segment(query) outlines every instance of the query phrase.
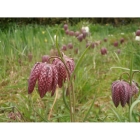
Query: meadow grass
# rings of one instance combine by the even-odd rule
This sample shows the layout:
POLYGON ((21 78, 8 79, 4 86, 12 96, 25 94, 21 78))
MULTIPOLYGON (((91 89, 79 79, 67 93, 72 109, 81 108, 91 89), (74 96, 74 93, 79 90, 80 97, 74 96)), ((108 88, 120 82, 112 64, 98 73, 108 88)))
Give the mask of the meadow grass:
MULTIPOLYGON (((74 48, 68 50, 64 53, 68 56, 74 59, 76 64, 86 48, 86 41, 79 42, 76 38, 65 34, 63 29, 63 25, 57 25, 52 27, 48 26, 31 25, 21 26, 16 25, 5 31, 0 31, 0 122, 64 122, 70 122, 70 115, 63 101, 62 89, 58 89, 58 97, 52 113, 51 120, 48 120, 48 114, 54 99, 54 95, 52 98, 50 93, 47 93, 44 98, 41 99, 38 94, 37 87, 33 91, 32 95, 28 95, 27 89, 28 87, 28 79, 32 68, 36 62, 40 62, 43 55, 50 55, 50 50, 55 49, 55 41, 54 36, 57 33, 60 50, 63 44, 73 43, 74 48), (15 119, 10 119, 9 115, 12 111, 13 112, 18 114, 15 119), (78 54, 74 54, 74 49, 78 48, 78 54)), ((94 48, 89 48, 76 72, 74 84, 74 91, 76 98, 76 121, 79 122, 128 122, 128 106, 115 108, 115 107, 112 101, 111 92, 111 85, 113 81, 117 80, 123 71, 125 70, 112 67, 117 67, 130 68, 130 54, 133 53, 133 69, 140 69, 139 61, 140 59, 140 42, 135 41, 135 37, 132 33, 136 31, 139 25, 134 24, 118 27, 114 27, 111 25, 95 25, 89 24, 90 31, 90 35, 87 37, 89 41, 102 41, 99 45, 94 48), (106 47, 108 52, 107 55, 102 56, 100 50, 102 47, 106 47), (118 48, 113 46, 114 40, 119 42, 118 48), (124 43, 120 44, 121 37, 125 39, 124 43), (121 50, 120 54, 116 53, 119 48, 121 50), (108 38, 107 42, 104 42, 104 38, 108 38)), ((136 105, 133 109, 134 116, 133 121, 139 121, 139 112, 140 106, 136 105)), ((82 22, 69 28, 75 31, 80 29, 82 26, 82 22)), ((138 73, 133 79, 139 84, 140 80, 138 73)), ((123 78, 128 80, 127 76, 124 75, 123 78)), ((68 101, 68 95, 64 100, 68 101)), ((135 100, 138 96, 137 94, 134 98, 135 100)))

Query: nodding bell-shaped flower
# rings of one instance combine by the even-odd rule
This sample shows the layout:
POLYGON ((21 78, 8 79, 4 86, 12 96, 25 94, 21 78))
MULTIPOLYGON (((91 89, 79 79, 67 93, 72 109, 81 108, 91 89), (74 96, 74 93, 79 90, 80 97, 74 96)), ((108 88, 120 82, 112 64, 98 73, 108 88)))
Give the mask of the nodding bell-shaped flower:
MULTIPOLYGON (((55 58, 52 63, 55 65, 56 65, 58 73, 58 84, 60 88, 62 87, 64 82, 65 82, 68 75, 67 74, 67 70, 64 64, 60 59, 56 58, 55 58)), ((73 73, 75 66, 74 60, 71 58, 70 58, 63 54, 63 58, 68 69, 70 73, 70 75, 73 73)))
POLYGON ((43 55, 42 58, 42 62, 46 62, 49 63, 49 58, 51 57, 47 55, 43 55))
POLYGON ((53 96, 55 92, 58 82, 58 74, 56 66, 52 64, 48 64, 45 62, 43 63, 39 62, 35 64, 31 72, 28 83, 28 94, 31 94, 33 92, 37 79, 38 81, 38 91, 40 95, 40 96, 42 99, 47 92, 51 92, 52 97, 53 96))
POLYGON ((138 93, 139 90, 134 81, 133 83, 132 81, 132 85, 131 85, 128 83, 122 80, 116 80, 118 81, 114 81, 112 84, 112 99, 115 106, 118 107, 119 103, 121 103, 121 106, 124 107, 126 103, 129 103, 131 98, 134 94, 138 93))

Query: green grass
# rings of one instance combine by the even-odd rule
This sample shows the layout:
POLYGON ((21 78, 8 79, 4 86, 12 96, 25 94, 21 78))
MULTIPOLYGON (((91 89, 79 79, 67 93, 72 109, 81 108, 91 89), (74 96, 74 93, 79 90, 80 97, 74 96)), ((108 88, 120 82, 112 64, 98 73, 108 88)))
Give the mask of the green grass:
MULTIPOLYGON (((54 99, 48 92, 43 99, 40 98, 37 91, 37 86, 31 96, 27 93, 28 80, 31 69, 35 63, 41 61, 42 55, 49 54, 51 49, 54 49, 54 35, 58 32, 58 42, 60 49, 63 44, 73 43, 74 49, 66 51, 65 54, 74 59, 76 64, 86 48, 86 42, 84 41, 80 42, 74 37, 67 36, 63 30, 63 25, 51 27, 49 26, 40 26, 36 25, 18 26, 16 25, 7 31, 0 31, 0 122, 48 122, 48 114, 54 99), (10 112, 19 113, 20 117, 17 116, 15 120, 9 118, 8 115, 10 112), (75 47, 79 49, 79 53, 75 55, 74 51, 75 47), (33 55, 31 62, 29 56, 30 52, 33 55)), ((128 122, 128 106, 115 108, 111 98, 111 83, 119 78, 120 74, 125 71, 121 69, 109 69, 112 67, 119 67, 130 68, 130 53, 134 53, 133 69, 140 70, 139 59, 140 61, 140 43, 134 40, 132 33, 136 31, 138 27, 134 24, 118 27, 114 27, 111 25, 94 25, 90 24, 89 26, 91 35, 87 37, 89 41, 101 41, 101 44, 94 48, 95 49, 90 48, 85 55, 80 64, 76 72, 76 76, 74 84, 74 91, 76 98, 76 121, 79 122, 100 122, 128 122), (123 37, 126 41, 115 48, 112 43, 116 40, 119 41, 123 37), (100 52, 101 47, 106 47, 108 51, 108 55, 102 56, 100 52), (116 53, 117 49, 121 50, 120 54, 116 53), (107 42, 102 41, 104 38, 108 38, 107 42), (124 32, 124 36, 120 34, 124 32), (107 36, 112 35, 114 36, 107 36)), ((50 122, 70 122, 70 115, 63 101, 62 89, 58 89, 59 96, 54 107, 50 122)), ((134 115, 133 121, 139 121, 139 117, 140 115, 138 111, 140 107, 138 103, 131 112, 131 117, 134 112, 134 115)), ((80 29, 83 23, 80 23, 75 26, 69 28, 75 31, 80 29)), ((139 84, 140 82, 139 73, 133 79, 139 84)), ((68 101, 69 97, 66 97, 66 101, 68 101)), ((127 79, 124 74, 123 78, 127 79)), ((137 99, 138 95, 133 98, 137 99)))

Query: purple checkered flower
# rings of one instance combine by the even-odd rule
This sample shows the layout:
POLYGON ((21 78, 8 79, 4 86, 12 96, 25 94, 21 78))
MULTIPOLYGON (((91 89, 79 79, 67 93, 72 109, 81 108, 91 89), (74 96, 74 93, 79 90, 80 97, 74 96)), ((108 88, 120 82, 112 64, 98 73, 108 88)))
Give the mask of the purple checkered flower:
POLYGON ((47 64, 45 61, 44 63, 38 62, 40 63, 36 63, 31 72, 28 83, 28 92, 30 95, 33 91, 37 80, 38 82, 38 91, 40 95, 41 98, 43 98, 47 92, 52 92, 51 95, 53 96, 55 92, 58 82, 58 74, 56 66, 52 64, 47 64))
MULTIPOLYGON (((64 82, 66 81, 67 75, 67 70, 64 64, 60 59, 56 58, 55 58, 52 63, 55 65, 56 65, 58 73, 58 84, 60 88, 62 87, 64 82)), ((68 57, 65 55, 63 55, 64 60, 67 66, 70 73, 71 75, 74 70, 75 64, 73 59, 68 57)))
POLYGON ((126 103, 129 103, 131 98, 134 94, 138 93, 139 89, 138 88, 134 82, 133 81, 131 87, 130 84, 122 80, 116 80, 118 81, 114 81, 112 84, 112 99, 115 106, 118 107, 119 103, 121 103, 121 106, 124 107, 126 103))
POLYGON ((46 62, 49 63, 49 58, 51 57, 47 55, 43 55, 42 58, 42 62, 46 62))

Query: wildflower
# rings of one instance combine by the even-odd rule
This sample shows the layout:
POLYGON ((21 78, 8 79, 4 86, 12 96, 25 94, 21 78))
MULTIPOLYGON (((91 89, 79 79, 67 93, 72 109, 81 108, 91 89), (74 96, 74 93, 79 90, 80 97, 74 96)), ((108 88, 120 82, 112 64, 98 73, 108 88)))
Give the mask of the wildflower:
POLYGON ((47 39, 45 37, 44 42, 48 43, 47 42, 47 39))
POLYGON ((70 43, 67 45, 69 49, 73 49, 73 45, 74 44, 70 43))
POLYGON ((66 31, 65 29, 65 33, 68 35, 69 34, 69 30, 67 29, 66 31))
POLYGON ((106 42, 109 40, 106 38, 103 39, 105 43, 106 42))
POLYGON ((72 36, 76 35, 75 34, 75 32, 73 31, 69 31, 69 35, 72 36))
POLYGON ((118 47, 118 42, 116 41, 113 43, 114 47, 118 47))
POLYGON ((61 49, 62 51, 66 51, 67 50, 67 46, 65 45, 63 45, 61 49))
POLYGON ((91 48, 94 48, 95 47, 95 43, 93 41, 91 44, 91 48))
POLYGON ((66 24, 64 24, 64 30, 67 30, 68 29, 68 25, 66 24))
POLYGON ((121 38, 120 41, 121 45, 124 41, 124 38, 121 38))
POLYGON ((85 31, 87 32, 85 33, 89 33, 89 27, 87 25, 86 27, 82 27, 82 30, 85 31))
POLYGON ((121 50, 119 49, 116 51, 118 53, 116 54, 120 54, 121 50))
POLYGON ((77 31, 75 33, 75 37, 77 37, 80 33, 81 32, 77 31))
POLYGON ((107 49, 105 48, 101 48, 101 50, 100 50, 102 55, 108 54, 107 53, 107 49))
POLYGON ((28 83, 28 94, 31 94, 33 92, 37 79, 38 81, 38 91, 40 95, 40 96, 42 99, 47 92, 52 92, 51 95, 53 96, 55 92, 58 82, 58 73, 55 65, 51 64, 47 64, 46 62, 44 63, 39 62, 37 63, 36 63, 31 72, 28 83))
POLYGON ((117 108, 119 104, 119 102, 121 102, 121 106, 124 107, 126 103, 129 103, 131 98, 134 94, 138 93, 138 88, 134 82, 133 81, 131 87, 130 84, 122 80, 116 80, 118 81, 114 81, 112 85, 112 99, 114 103, 114 104, 117 108))
POLYGON ((90 42, 89 42, 86 43, 86 48, 92 45, 91 44, 90 42))
POLYGON ((49 63, 49 58, 51 57, 47 55, 43 55, 42 58, 42 62, 46 62, 49 63))
POLYGON ((140 36, 136 36, 135 39, 136 41, 140 41, 140 36))
MULTIPOLYGON (((62 87, 64 82, 66 81, 67 75, 67 70, 64 64, 60 59, 56 58, 55 58, 52 63, 55 65, 56 65, 56 66, 58 73, 58 84, 60 88, 62 87)), ((68 57, 65 55, 63 55, 63 58, 66 64, 66 66, 67 66, 70 73, 71 75, 74 70, 75 64, 73 59, 68 57)))
POLYGON ((140 36, 140 30, 137 30, 136 32, 136 36, 140 36))
POLYGON ((42 31, 42 34, 45 34, 45 31, 42 31))
POLYGON ((83 34, 81 34, 77 36, 77 38, 81 43, 83 39, 83 34))

